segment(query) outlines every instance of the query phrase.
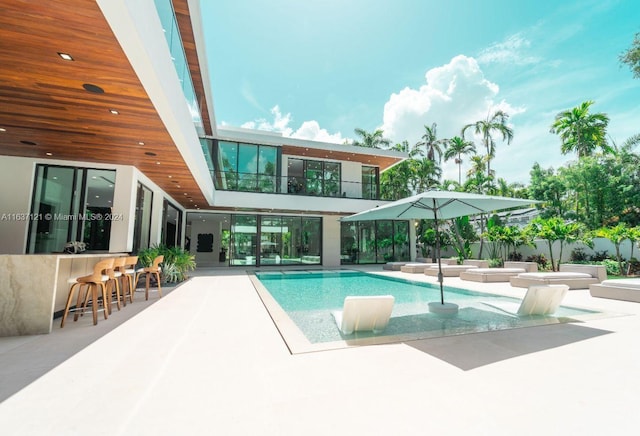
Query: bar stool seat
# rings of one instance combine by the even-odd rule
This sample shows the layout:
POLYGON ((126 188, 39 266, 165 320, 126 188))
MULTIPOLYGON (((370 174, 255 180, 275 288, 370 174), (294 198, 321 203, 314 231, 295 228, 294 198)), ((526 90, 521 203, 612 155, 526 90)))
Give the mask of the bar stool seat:
POLYGON ((70 311, 74 311, 74 321, 78 321, 78 312, 84 313, 89 300, 91 302, 93 318, 93 324, 96 325, 98 321, 97 317, 98 305, 98 287, 100 287, 104 318, 108 318, 106 282, 109 280, 110 276, 102 272, 112 269, 114 258, 102 260, 96 263, 92 274, 76 278, 70 278, 67 282, 71 285, 61 323, 61 328, 63 327, 66 319, 70 311), (77 290, 77 300, 75 308, 71 310, 71 304, 74 297, 77 290), (83 286, 87 286, 84 297, 82 291, 83 286))
MULTIPOLYGON (((121 310, 121 301, 122 297, 120 284, 123 274, 121 270, 125 265, 126 257, 117 257, 113 259, 113 266, 108 271, 109 279, 106 286, 110 286, 110 290, 107 295, 108 295, 109 309, 109 313, 111 313, 111 306, 113 303, 112 299, 115 295, 116 302, 115 300, 118 310, 121 310)), ((123 303, 126 305, 126 302, 123 303)))
POLYGON ((152 266, 138 269, 136 272, 135 284, 137 286, 140 276, 145 275, 146 277, 145 296, 145 300, 148 300, 149 294, 150 281, 151 275, 155 276, 157 282, 159 297, 160 298, 162 297, 160 275, 161 269, 159 265, 164 259, 164 255, 158 255, 154 260, 152 266))
MULTIPOLYGON (((129 294, 129 299, 131 303, 133 302, 134 290, 135 292, 133 280, 135 279, 136 271, 135 267, 138 261, 138 256, 129 256, 125 258, 124 266, 120 268, 120 271, 127 280, 127 291, 129 294)), ((126 306, 126 292, 123 290, 123 297, 126 306)))

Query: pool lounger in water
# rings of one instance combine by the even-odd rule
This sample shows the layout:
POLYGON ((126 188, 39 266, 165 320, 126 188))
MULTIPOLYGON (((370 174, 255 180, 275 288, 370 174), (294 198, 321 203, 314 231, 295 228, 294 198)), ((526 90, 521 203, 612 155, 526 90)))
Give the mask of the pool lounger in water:
POLYGON ((551 315, 557 310, 570 287, 566 285, 531 285, 528 289, 520 305, 516 303, 491 303, 483 302, 483 304, 493 307, 509 314, 517 316, 540 315, 551 315))
POLYGON ((381 332, 387 327, 395 300, 393 296, 389 295, 383 295, 381 296, 347 296, 344 301, 343 311, 331 312, 334 318, 338 327, 344 335, 349 335, 356 331, 372 331, 375 333, 381 332))

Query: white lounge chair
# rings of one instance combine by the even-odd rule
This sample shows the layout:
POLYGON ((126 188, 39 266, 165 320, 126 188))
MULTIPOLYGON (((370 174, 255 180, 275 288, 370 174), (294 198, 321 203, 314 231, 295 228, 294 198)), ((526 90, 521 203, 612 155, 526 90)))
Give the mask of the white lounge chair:
POLYGON ((557 310, 566 294, 569 289, 569 285, 531 285, 528 289, 522 301, 519 306, 515 303, 483 303, 505 312, 509 314, 518 316, 541 315, 551 315, 557 310))
POLYGON ((387 327, 394 303, 394 297, 390 295, 384 295, 380 296, 349 296, 345 298, 344 303, 343 310, 332 312, 334 318, 337 325, 343 334, 349 335, 356 331, 372 331, 377 334, 382 331, 387 327))

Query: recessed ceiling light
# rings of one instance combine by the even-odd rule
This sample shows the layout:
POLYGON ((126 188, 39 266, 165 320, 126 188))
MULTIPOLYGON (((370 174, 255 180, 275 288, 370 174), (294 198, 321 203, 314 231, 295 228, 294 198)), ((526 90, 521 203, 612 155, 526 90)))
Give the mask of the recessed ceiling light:
POLYGON ((159 165, 162 163, 158 161, 157 162, 156 160, 156 164, 159 165))
POLYGON ((47 152, 46 154, 47 156, 51 156, 54 154, 50 152, 47 152))
POLYGON ((168 178, 172 178, 172 175, 168 175, 168 178))
POLYGON ((27 145, 37 145, 37 143, 31 141, 21 140, 20 143, 27 145))
POLYGON ((58 55, 64 60, 68 61, 72 61, 74 60, 73 57, 69 54, 61 52, 57 52, 58 55))
POLYGON ((6 129, 5 128, 1 128, 0 126, 0 132, 6 132, 6 129))
POLYGON ((86 90, 86 91, 98 94, 102 94, 104 93, 104 89, 96 85, 86 83, 81 86, 86 90))
POLYGON ((111 114, 118 115, 119 113, 119 111, 115 109, 111 109, 109 110, 111 114))
POLYGON ((184 193, 185 196, 189 195, 187 194, 189 193, 184 193))
POLYGON ((141 141, 137 143, 139 144, 138 145, 144 146, 145 144, 145 143, 141 141))
POLYGON ((145 152, 145 155, 151 156, 155 156, 158 154, 151 152, 145 152))
POLYGON ((98 195, 96 195, 95 198, 100 198, 100 196, 98 195))

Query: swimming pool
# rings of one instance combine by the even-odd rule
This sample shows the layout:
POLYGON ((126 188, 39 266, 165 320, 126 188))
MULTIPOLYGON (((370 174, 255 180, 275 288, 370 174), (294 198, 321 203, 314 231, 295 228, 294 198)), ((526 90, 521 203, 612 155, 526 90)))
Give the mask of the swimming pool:
POLYGON ((256 280, 254 284, 287 344, 293 353, 294 344, 305 338, 311 350, 321 348, 332 348, 340 343, 354 344, 377 343, 499 330, 572 321, 599 312, 563 306, 552 316, 538 316, 518 317, 507 314, 486 304, 505 302, 520 303, 517 299, 445 286, 445 301, 457 303, 461 308, 455 318, 442 318, 428 312, 427 303, 441 300, 438 285, 357 271, 276 271, 255 273, 256 280), (357 332, 351 335, 342 335, 331 314, 332 310, 342 310, 345 296, 352 295, 383 295, 390 294, 396 297, 389 325, 383 333, 357 332))

